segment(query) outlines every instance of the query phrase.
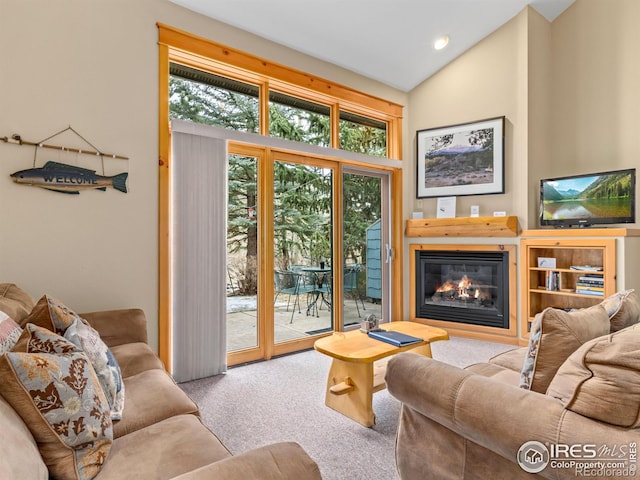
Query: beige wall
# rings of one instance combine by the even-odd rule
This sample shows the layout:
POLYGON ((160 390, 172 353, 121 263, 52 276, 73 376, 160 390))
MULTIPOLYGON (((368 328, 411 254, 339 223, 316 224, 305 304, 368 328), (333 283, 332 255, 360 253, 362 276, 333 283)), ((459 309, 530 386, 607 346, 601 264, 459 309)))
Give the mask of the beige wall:
MULTIPOLYGON (((409 141, 408 156, 415 169, 415 134, 417 130, 506 115, 506 194, 463 197, 457 199, 457 216, 468 216, 470 204, 480 205, 481 215, 491 215, 494 210, 506 210, 509 215, 518 215, 521 228, 538 228, 539 178, 635 167, 640 159, 640 65, 636 46, 640 45, 640 3, 636 0, 578 0, 552 23, 528 7, 505 25, 410 92, 408 114, 409 141)), ((409 218, 412 210, 423 211, 426 217, 435 217, 436 199, 415 200, 415 175, 409 171, 405 183, 405 217, 409 218)), ((405 243, 405 252, 409 243, 488 243, 495 239, 411 239, 405 243)), ((405 299, 405 312, 408 312, 408 299, 405 299)), ((405 272, 410 259, 405 258, 405 272)))
POLYGON ((640 66, 638 48, 640 41, 640 3, 636 0, 578 0, 552 24, 552 92, 551 141, 552 173, 559 175, 633 167, 637 166, 640 159, 640 66))
POLYGON ((534 228, 538 225, 539 179, 546 172, 551 170, 550 142, 551 92, 551 24, 543 17, 534 10, 530 8, 528 27, 528 74, 527 78, 528 128, 527 140, 528 144, 528 158, 526 191, 527 195, 518 195, 518 201, 523 202, 518 210, 526 217, 521 224, 529 228, 534 228))
MULTIPOLYGON (((402 104, 407 103, 405 94, 326 63, 307 57, 161 0, 0 0, 0 137, 20 134, 25 140, 38 141, 70 125, 101 150, 130 157, 130 161, 106 160, 105 173, 109 175, 128 170, 130 193, 90 191, 73 196, 13 184, 8 174, 33 167, 34 149, 0 143, 0 282, 15 282, 37 298, 47 292, 78 311, 136 306, 145 309, 150 319, 150 344, 157 346, 158 280, 158 55, 156 22, 161 22, 402 104)), ((100 170, 100 164, 93 157, 80 158, 43 149, 37 155, 38 166, 51 159, 100 170)), ((72 135, 65 134, 50 143, 83 147, 72 135)))
MULTIPOLYGON (((458 197, 457 216, 467 216, 471 204, 478 204, 482 214, 491 215, 494 210, 506 210, 508 214, 517 215, 523 228, 537 228, 539 179, 544 177, 634 167, 640 158, 640 63, 636 47, 640 44, 640 3, 636 0, 578 0, 551 24, 530 7, 524 10, 508 23, 410 92, 408 122, 411 159, 415 166, 415 134, 417 130, 502 115, 506 115, 506 190, 504 195, 458 197)), ((412 210, 424 211, 425 216, 435 216, 436 199, 415 200, 415 176, 406 179, 405 201, 407 218, 412 210)))
MULTIPOLYGON (((462 123, 500 116, 506 116, 505 127, 505 193, 500 195, 462 196, 457 198, 457 216, 469 216, 470 205, 480 205, 480 215, 491 215, 494 210, 505 210, 510 215, 522 215, 515 209, 518 205, 516 191, 520 191, 526 179, 527 153, 527 98, 526 93, 527 53, 527 41, 526 32, 527 12, 526 10, 410 92, 408 119, 411 147, 407 151, 414 170, 416 162, 416 131, 429 128, 462 123)), ((431 198, 416 200, 415 174, 412 170, 405 193, 409 206, 407 217, 412 210, 424 212, 425 217, 436 217, 436 199, 431 198)))
MULTIPOLYGON (((152 345, 157 343, 157 228, 158 204, 157 156, 157 22, 161 22, 408 106, 404 124, 404 218, 417 208, 434 217, 436 200, 415 200, 415 130, 506 115, 506 194, 458 198, 458 216, 466 215, 471 204, 479 204, 483 215, 500 209, 519 216, 522 225, 534 227, 537 182, 541 176, 634 166, 640 157, 638 114, 640 107, 640 68, 638 59, 640 4, 637 0, 578 0, 551 25, 529 8, 408 94, 407 94, 188 11, 162 0, 0 0, 0 137, 16 133, 36 142, 70 125, 102 150, 131 157, 129 161, 106 160, 106 175, 128 170, 131 190, 127 195, 112 190, 69 196, 12 184, 8 174, 32 166, 33 149, 0 144, 0 281, 16 282, 35 297, 49 292, 79 311, 134 306, 143 307, 151 318, 150 333, 152 345)), ((73 156, 41 151, 37 158, 39 165, 46 160, 77 161, 73 156)), ((81 159, 80 165, 99 169, 92 159, 81 159)), ((65 135, 59 143, 71 143, 74 137, 65 135)))

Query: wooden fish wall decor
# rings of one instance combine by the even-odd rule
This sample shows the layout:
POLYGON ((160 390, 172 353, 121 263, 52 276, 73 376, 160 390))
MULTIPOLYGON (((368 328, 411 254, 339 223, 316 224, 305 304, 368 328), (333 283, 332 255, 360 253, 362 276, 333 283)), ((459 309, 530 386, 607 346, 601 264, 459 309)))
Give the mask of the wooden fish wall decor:
POLYGON ((113 176, 104 176, 96 174, 96 171, 53 161, 49 161, 41 168, 34 168, 18 171, 10 175, 15 183, 38 187, 67 194, 79 194, 81 190, 97 189, 105 192, 107 187, 126 193, 128 172, 124 172, 113 176))
POLYGON ((104 176, 104 156, 116 159, 128 160, 128 157, 102 152, 70 126, 68 127, 54 134, 39 142, 32 142, 25 140, 19 135, 15 134, 10 137, 0 137, 0 141, 11 144, 35 147, 33 163, 34 168, 18 171, 10 175, 15 183, 42 188, 66 194, 78 194, 83 190, 96 189, 104 191, 109 187, 127 194, 127 183, 128 173, 124 172, 113 176, 104 176), (72 152, 78 154, 99 156, 102 161, 102 175, 97 174, 95 170, 88 169, 49 160, 42 168, 35 168, 37 153, 40 148, 53 149, 63 152, 72 152), (81 149, 43 143, 68 131, 72 132, 94 150, 81 149))

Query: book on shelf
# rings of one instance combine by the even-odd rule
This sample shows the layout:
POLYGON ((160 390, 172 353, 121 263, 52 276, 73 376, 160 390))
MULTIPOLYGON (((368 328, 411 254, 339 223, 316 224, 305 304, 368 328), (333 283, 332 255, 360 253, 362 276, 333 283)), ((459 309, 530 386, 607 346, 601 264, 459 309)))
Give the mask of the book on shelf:
POLYGON ((576 284, 576 289, 582 290, 597 291, 603 292, 605 287, 601 286, 587 285, 579 283, 576 284))
POLYGON ((604 287, 604 283, 602 282, 591 282, 579 281, 575 283, 577 284, 575 285, 580 285, 588 287, 604 287))
POLYGON ((571 270, 586 271, 602 271, 603 267, 599 266, 581 265, 573 265, 569 267, 571 270))
POLYGON ((604 284, 604 278, 602 277, 586 277, 580 276, 578 279, 579 282, 581 282, 589 284, 604 284))
POLYGON ((585 290, 577 287, 576 289, 576 293, 579 294, 589 295, 594 296, 599 296, 603 297, 604 295, 604 291, 585 290))

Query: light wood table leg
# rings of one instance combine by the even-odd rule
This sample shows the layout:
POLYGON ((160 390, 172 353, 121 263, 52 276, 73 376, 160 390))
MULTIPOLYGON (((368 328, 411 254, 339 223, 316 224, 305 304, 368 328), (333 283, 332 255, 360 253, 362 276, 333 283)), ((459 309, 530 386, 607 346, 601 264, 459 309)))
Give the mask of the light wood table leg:
POLYGON ((373 390, 373 363, 363 363, 347 362, 337 359, 333 359, 328 378, 325 402, 327 406, 341 413, 359 423, 367 427, 375 426, 375 415, 372 408, 373 390))
POLYGON ((427 344, 419 346, 409 350, 410 352, 422 355, 427 357, 432 358, 431 344, 427 342, 427 344))

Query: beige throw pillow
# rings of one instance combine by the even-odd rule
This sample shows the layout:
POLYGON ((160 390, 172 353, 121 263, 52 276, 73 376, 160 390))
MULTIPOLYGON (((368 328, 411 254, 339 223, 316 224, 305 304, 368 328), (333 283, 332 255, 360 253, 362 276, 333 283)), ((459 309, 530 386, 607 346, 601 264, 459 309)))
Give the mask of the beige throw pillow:
POLYGON ((528 350, 521 372, 521 378, 520 387, 541 393, 545 393, 551 381, 560 367, 569 356, 586 342, 592 339, 609 333, 610 324, 608 314, 601 304, 590 307, 569 312, 560 309, 548 308, 536 315, 530 334, 528 350))
POLYGON ((633 289, 619 292, 605 299, 601 304, 607 312, 610 318, 610 332, 612 333, 623 329, 640 321, 640 304, 633 289))
POLYGON ((572 354, 560 368, 549 386, 547 394, 561 400, 567 409, 584 416, 622 427, 633 428, 640 426, 640 324, 636 324, 623 330, 589 341, 572 354))

